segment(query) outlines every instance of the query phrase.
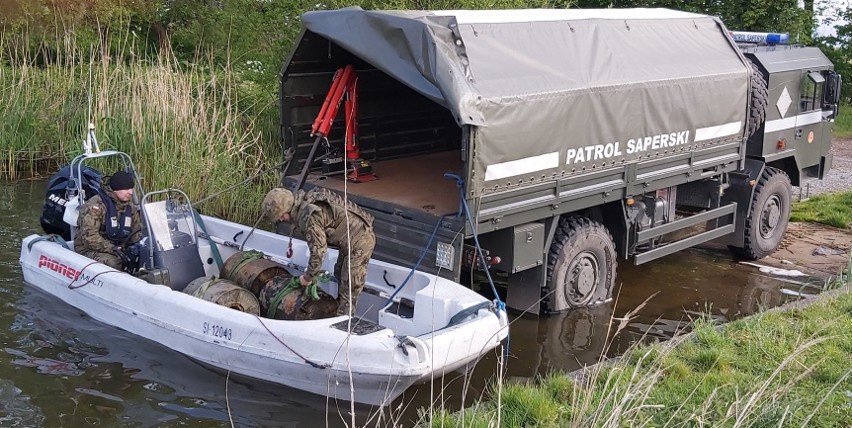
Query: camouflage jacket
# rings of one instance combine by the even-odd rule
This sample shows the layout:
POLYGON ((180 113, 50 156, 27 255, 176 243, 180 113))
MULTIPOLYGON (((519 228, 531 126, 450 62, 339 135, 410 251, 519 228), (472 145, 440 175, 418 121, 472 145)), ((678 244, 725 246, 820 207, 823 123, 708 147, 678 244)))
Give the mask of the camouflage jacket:
MULTIPOLYGON (((105 237, 105 226, 107 211, 106 205, 101 199, 100 195, 94 195, 81 208, 78 220, 78 229, 74 239, 75 250, 79 253, 92 252, 113 253, 113 248, 117 245, 121 245, 125 243, 113 243, 105 237)), ((131 202, 122 202, 117 200, 111 192, 106 193, 113 199, 117 212, 121 215, 129 203, 132 211, 131 224, 131 234, 127 241, 127 244, 137 243, 141 238, 141 225, 139 209, 131 202)))
POLYGON ((351 201, 347 203, 340 195, 323 188, 314 188, 306 193, 300 192, 296 197, 296 202, 291 213, 294 223, 294 227, 300 230, 304 234, 310 250, 310 256, 306 273, 312 276, 316 275, 321 269, 323 260, 329 245, 348 251, 351 245, 357 245, 362 234, 373 234, 372 226, 373 217, 351 201), (347 210, 348 212, 348 229, 347 226, 347 210))

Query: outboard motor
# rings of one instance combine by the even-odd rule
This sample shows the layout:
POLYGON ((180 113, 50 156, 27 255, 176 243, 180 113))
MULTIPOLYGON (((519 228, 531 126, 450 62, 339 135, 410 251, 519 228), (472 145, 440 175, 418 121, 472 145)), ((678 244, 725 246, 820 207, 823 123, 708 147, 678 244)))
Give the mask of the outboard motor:
MULTIPOLYGON (((71 240, 70 225, 63 220, 67 204, 76 193, 78 186, 71 178, 71 165, 66 165, 53 175, 49 181, 40 221, 42 228, 46 233, 59 235, 66 241, 71 240)), ((89 167, 82 167, 81 174, 82 187, 84 194, 84 199, 87 200, 102 191, 101 181, 103 174, 99 171, 89 167)))
POLYGON ((153 272, 159 277, 168 276, 167 284, 174 290, 182 291, 189 283, 197 278, 205 276, 204 268, 198 250, 196 238, 196 225, 192 207, 185 193, 175 188, 146 194, 143 199, 141 211, 148 231, 147 235, 140 243, 140 263, 146 271, 153 272), (151 202, 151 196, 166 195, 166 200, 151 202))

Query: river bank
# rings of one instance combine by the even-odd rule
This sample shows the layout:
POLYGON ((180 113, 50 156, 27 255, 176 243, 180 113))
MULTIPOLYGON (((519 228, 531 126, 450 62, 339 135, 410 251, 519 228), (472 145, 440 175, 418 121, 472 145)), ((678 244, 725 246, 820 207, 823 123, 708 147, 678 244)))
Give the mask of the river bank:
MULTIPOLYGON (((533 385, 503 384, 492 387, 492 398, 455 414, 441 414, 434 417, 431 426, 504 427, 710 426, 779 426, 850 427, 849 409, 852 404, 852 316, 852 290, 847 286, 809 299, 729 323, 721 327, 703 319, 695 320, 693 333, 674 346, 659 344, 637 346, 617 362, 586 367, 579 382, 563 374, 550 374, 533 385)), ((619 328, 623 320, 614 320, 614 328, 619 328)))

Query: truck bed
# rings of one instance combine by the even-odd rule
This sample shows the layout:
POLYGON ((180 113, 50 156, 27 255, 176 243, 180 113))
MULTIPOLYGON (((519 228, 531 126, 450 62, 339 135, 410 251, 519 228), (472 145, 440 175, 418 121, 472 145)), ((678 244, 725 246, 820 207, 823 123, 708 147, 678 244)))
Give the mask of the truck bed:
POLYGON ((459 194, 455 181, 443 177, 443 173, 450 172, 463 176, 464 166, 458 151, 446 151, 405 158, 370 162, 378 179, 370 182, 359 183, 345 182, 342 174, 324 176, 318 173, 310 173, 307 178, 308 187, 318 186, 327 188, 343 193, 345 184, 347 192, 361 197, 388 202, 406 208, 420 211, 437 216, 458 212, 459 194))

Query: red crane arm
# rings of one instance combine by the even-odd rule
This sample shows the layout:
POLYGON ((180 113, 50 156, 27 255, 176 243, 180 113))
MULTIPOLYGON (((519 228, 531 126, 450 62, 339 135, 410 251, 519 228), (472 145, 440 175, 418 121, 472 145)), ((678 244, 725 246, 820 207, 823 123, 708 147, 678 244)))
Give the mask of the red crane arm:
POLYGON ((377 178, 372 172, 372 168, 366 160, 361 159, 357 143, 358 123, 357 78, 353 65, 348 65, 335 72, 330 89, 312 126, 311 136, 318 136, 314 147, 323 138, 327 137, 342 103, 344 103, 345 134, 344 139, 346 158, 347 180, 358 182, 372 181, 377 178))
MULTIPOLYGON (((344 97, 348 95, 347 104, 354 102, 355 95, 354 91, 356 80, 357 80, 354 69, 350 64, 345 67, 337 70, 334 75, 331 87, 325 99, 318 115, 313 124, 311 135, 319 135, 327 137, 344 97)), ((346 120, 349 120, 348 110, 346 120)))

